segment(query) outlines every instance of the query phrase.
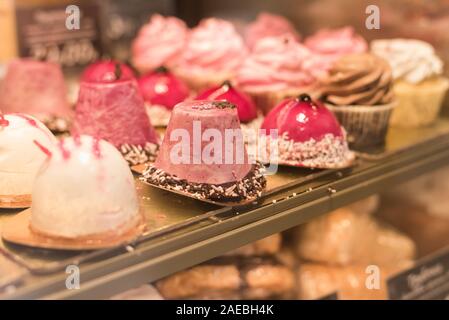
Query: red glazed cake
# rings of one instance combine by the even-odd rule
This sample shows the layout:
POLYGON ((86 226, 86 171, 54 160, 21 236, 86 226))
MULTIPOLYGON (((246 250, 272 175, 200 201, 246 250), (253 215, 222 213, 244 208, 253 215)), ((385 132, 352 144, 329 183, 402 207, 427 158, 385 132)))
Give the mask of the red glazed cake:
MULTIPOLYGON (((321 103, 313 101, 307 94, 302 94, 298 98, 286 99, 273 109, 266 117, 261 129, 266 130, 262 132, 262 139, 271 140, 270 130, 277 130, 278 160, 279 164, 284 165, 315 168, 342 168, 351 165, 354 159, 354 153, 349 150, 346 139, 346 134, 344 130, 330 111, 324 107, 321 103)), ((271 141, 264 141, 268 147, 271 141)), ((268 157, 271 149, 267 147, 268 157)))
POLYGON ((190 94, 189 90, 186 84, 164 67, 160 67, 154 71, 146 74, 139 78, 138 82, 140 90, 146 103, 146 110, 154 126, 166 126, 170 118, 171 112, 175 105, 185 100, 190 94))
POLYGON ((254 199, 260 196, 266 184, 262 166, 258 163, 252 164, 247 154, 236 109, 231 103, 223 101, 192 101, 178 104, 174 109, 156 160, 143 174, 142 180, 151 184, 160 186, 169 190, 181 192, 200 199, 224 202, 241 202, 254 199))
POLYGON ((256 143, 258 130, 263 121, 263 116, 258 111, 254 102, 250 96, 232 86, 229 81, 225 81, 223 84, 207 89, 199 94, 196 99, 201 100, 227 101, 233 104, 237 107, 237 110, 245 140, 251 147, 249 150, 252 152, 252 148, 256 143))
POLYGON ((83 72, 81 77, 81 81, 99 82, 103 82, 114 81, 116 76, 117 68, 120 68, 121 76, 122 80, 135 78, 135 74, 131 68, 125 64, 114 60, 103 60, 105 61, 100 61, 90 64, 83 72))
POLYGON ((8 66, 5 77, 0 86, 0 110, 6 113, 23 113, 32 115, 40 120, 51 130, 56 133, 67 131, 72 114, 68 101, 67 94, 67 90, 62 71, 59 65, 54 63, 37 61, 29 59, 18 59, 11 62, 8 66))
POLYGON ((257 110, 255 104, 249 96, 233 87, 229 81, 225 81, 224 83, 219 86, 215 86, 211 88, 205 90, 200 93, 196 98, 198 100, 216 100, 214 101, 224 100, 229 102, 233 104, 237 107, 238 116, 241 123, 247 123, 257 118, 257 110))
POLYGON ((122 75, 121 68, 117 68, 114 78, 95 77, 91 80, 81 82, 74 123, 72 129, 72 135, 89 135, 106 140, 119 149, 130 165, 140 164, 153 160, 157 150, 158 136, 145 112, 144 102, 135 79, 122 75))

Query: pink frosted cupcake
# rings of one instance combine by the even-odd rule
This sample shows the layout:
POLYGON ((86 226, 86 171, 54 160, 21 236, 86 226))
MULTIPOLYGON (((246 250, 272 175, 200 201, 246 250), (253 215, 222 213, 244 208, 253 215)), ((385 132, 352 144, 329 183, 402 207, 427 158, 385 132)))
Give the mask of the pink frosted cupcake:
POLYGON ((234 76, 247 54, 247 50, 243 40, 230 22, 213 18, 201 20, 199 25, 192 30, 188 38, 187 44, 180 58, 174 71, 181 78, 194 90, 200 90, 213 85, 218 85, 234 76))
POLYGON ((270 37, 262 39, 258 42, 252 52, 242 65, 236 77, 236 82, 240 88, 251 96, 260 110, 265 114, 269 112, 276 104, 286 97, 299 95, 301 93, 310 91, 316 79, 312 75, 313 62, 311 53, 307 48, 300 44, 291 36, 283 36, 281 37, 270 37))
POLYGON ((185 45, 188 33, 188 29, 183 21, 175 17, 166 17, 156 14, 151 17, 149 22, 141 28, 137 36, 132 45, 132 57, 133 65, 142 73, 152 70, 162 65, 168 66, 172 66, 178 57, 185 45))
POLYGON ((353 27, 344 27, 339 29, 324 29, 305 39, 304 45, 309 48, 314 55, 316 62, 314 70, 314 75, 318 77, 324 76, 332 66, 334 62, 344 55, 355 53, 362 53, 368 50, 367 42, 359 35, 355 33, 353 27))
POLYGON ((261 12, 257 17, 257 19, 248 26, 245 33, 245 41, 247 45, 250 49, 254 48, 255 44, 261 39, 268 37, 287 35, 290 35, 294 38, 299 41, 300 40, 300 36, 297 32, 292 24, 285 18, 279 15, 275 15, 267 12, 261 12))

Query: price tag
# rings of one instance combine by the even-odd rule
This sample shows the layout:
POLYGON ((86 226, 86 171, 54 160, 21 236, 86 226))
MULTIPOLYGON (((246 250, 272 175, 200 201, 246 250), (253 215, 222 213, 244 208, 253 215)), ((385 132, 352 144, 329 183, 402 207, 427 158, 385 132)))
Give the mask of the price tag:
POLYGON ((449 249, 446 249, 420 262, 412 268, 401 273, 391 278, 387 282, 388 290, 390 299, 397 300, 413 300, 424 299, 428 300, 433 299, 442 300, 440 299, 449 300, 449 249))

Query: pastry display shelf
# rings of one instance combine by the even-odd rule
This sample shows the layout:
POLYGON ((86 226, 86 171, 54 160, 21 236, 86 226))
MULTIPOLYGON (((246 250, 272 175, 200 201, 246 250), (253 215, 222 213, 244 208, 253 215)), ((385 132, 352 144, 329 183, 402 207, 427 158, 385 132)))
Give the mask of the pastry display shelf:
MULTIPOLYGON (((397 184, 449 163, 449 120, 443 118, 432 128, 408 130, 394 129, 390 131, 384 150, 361 154, 355 167, 343 170, 311 170, 295 168, 280 168, 280 173, 268 178, 269 192, 256 204, 235 208, 228 207, 222 208, 163 192, 151 190, 148 186, 138 185, 142 192, 149 192, 153 202, 162 201, 168 214, 178 215, 171 223, 157 228, 157 222, 153 221, 154 230, 132 245, 122 248, 74 254, 49 251, 38 256, 34 256, 34 250, 14 247, 3 243, 0 247, 11 259, 28 267, 33 272, 27 272, 20 281, 0 295, 1 299, 30 298, 106 298, 123 291, 160 278, 223 254, 228 251, 277 232, 285 230, 344 205, 389 188, 397 184), (80 269, 80 288, 76 290, 67 290, 65 267, 69 264, 78 264, 80 269), (189 215, 195 209, 195 214, 189 215)), ((0 225, 8 217, 0 217, 0 225)), ((150 212, 155 215, 160 213, 150 212)))

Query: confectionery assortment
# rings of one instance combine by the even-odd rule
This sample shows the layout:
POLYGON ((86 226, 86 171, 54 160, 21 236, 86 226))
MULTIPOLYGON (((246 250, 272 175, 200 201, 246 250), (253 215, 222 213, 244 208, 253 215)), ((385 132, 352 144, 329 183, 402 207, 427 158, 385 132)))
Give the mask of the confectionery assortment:
MULTIPOLYGON (((218 18, 205 18, 192 28, 179 18, 155 14, 141 27, 132 43, 130 64, 117 60, 99 60, 87 66, 79 77, 79 91, 73 109, 68 101, 66 84, 60 64, 24 58, 10 61, 0 84, 0 208, 26 208, 8 221, 2 231, 2 240, 29 247, 65 250, 92 250, 126 245, 144 234, 146 218, 142 215, 139 187, 162 191, 168 202, 177 195, 221 206, 255 205, 270 188, 266 167, 274 163, 288 170, 344 169, 356 166, 356 153, 383 146, 390 126, 412 128, 432 125, 438 117, 449 82, 443 75, 443 63, 429 43, 413 39, 379 39, 369 43, 350 26, 320 30, 308 36, 301 35, 290 21, 282 16, 264 12, 240 31, 233 22, 218 18)), ((415 259, 447 245, 448 221, 445 170, 419 179, 385 197, 374 196, 319 217, 282 234, 275 234, 158 281, 116 296, 111 299, 319 299, 338 290, 340 299, 386 299, 388 295, 384 279, 412 266, 415 259), (381 267, 382 290, 370 291, 364 284, 367 264, 381 267), (407 209, 402 211, 393 204, 407 198, 412 190, 414 197, 407 209)))

